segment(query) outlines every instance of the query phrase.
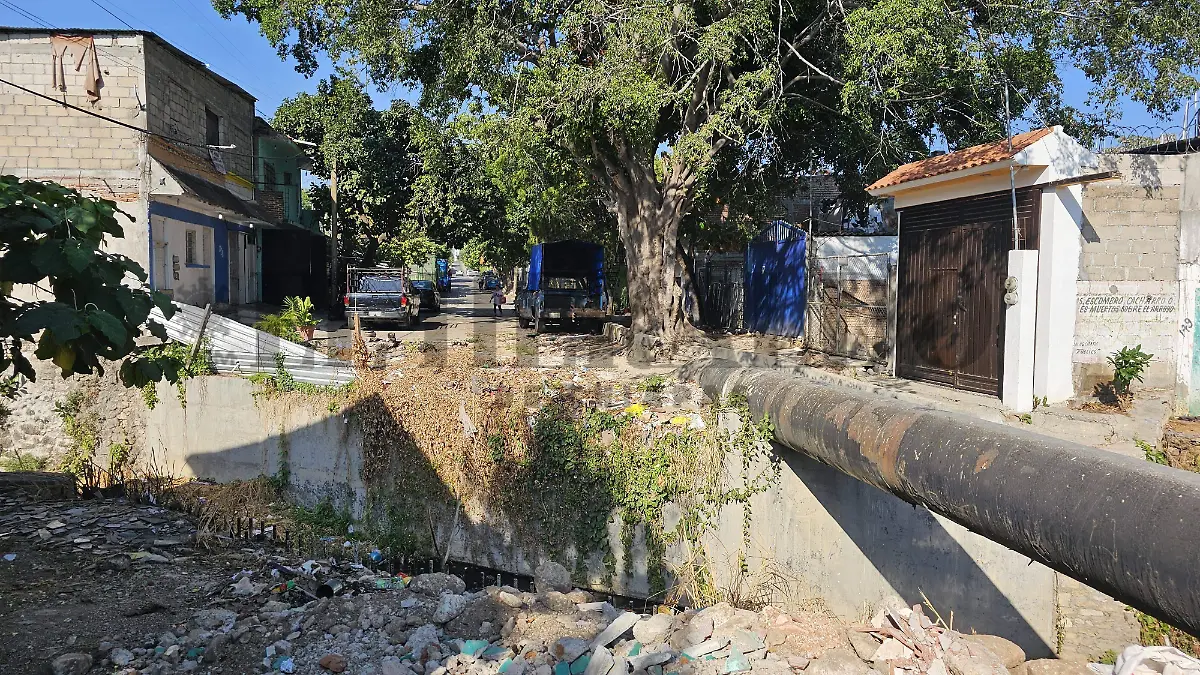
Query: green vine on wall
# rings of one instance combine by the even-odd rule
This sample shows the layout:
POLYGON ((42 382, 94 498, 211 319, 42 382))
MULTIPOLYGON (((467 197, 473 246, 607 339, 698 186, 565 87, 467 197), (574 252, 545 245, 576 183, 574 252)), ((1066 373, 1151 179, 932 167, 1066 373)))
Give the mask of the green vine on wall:
MULTIPOLYGON (((206 338, 201 344, 194 357, 191 357, 191 346, 177 342, 168 342, 148 348, 142 354, 143 358, 151 362, 165 373, 168 380, 174 379, 179 403, 182 407, 186 407, 186 380, 215 372, 213 364, 211 346, 206 338)), ((141 388, 143 400, 148 409, 153 410, 159 401, 156 381, 151 380, 146 382, 141 388)))
POLYGON ((614 552, 609 549, 609 523, 614 515, 620 516, 623 573, 632 576, 637 529, 641 527, 651 593, 659 594, 667 589, 665 554, 669 545, 685 539, 698 543, 711 529, 723 506, 738 505, 743 509, 743 540, 748 547, 752 498, 770 488, 781 472, 768 443, 774 429, 768 421, 753 422, 744 401, 732 401, 705 412, 703 428, 689 428, 692 417, 677 418, 673 424, 646 427, 635 414, 590 410, 579 413, 566 406, 552 403, 539 411, 533 423, 533 442, 527 458, 517 464, 503 505, 505 512, 532 526, 542 543, 555 557, 565 558, 569 548, 575 548, 577 567, 589 554, 601 552, 610 576, 617 572, 614 552), (724 484, 723 459, 729 451, 739 454, 743 476, 737 485, 724 484), (669 503, 681 511, 676 525, 668 530, 664 514, 669 503), (737 426, 728 432, 721 427, 722 414, 732 414, 737 426))
POLYGON ((92 395, 85 389, 76 389, 68 394, 66 398, 55 403, 54 410, 63 423, 64 431, 71 440, 71 446, 59 465, 59 470, 78 476, 83 476, 91 464, 99 444, 98 423, 94 414, 85 410, 86 405, 92 395))
POLYGON ((276 367, 274 373, 260 373, 252 375, 248 378, 258 386, 252 395, 257 398, 271 399, 284 394, 295 393, 312 397, 327 397, 326 411, 334 415, 348 402, 355 386, 353 381, 345 384, 331 385, 317 385, 296 380, 286 366, 286 356, 281 352, 277 352, 274 357, 276 367))
MULTIPOLYGON (((470 509, 470 522, 496 522, 514 535, 514 545, 573 567, 580 578, 602 564, 615 586, 619 576, 630 576, 644 564, 651 591, 660 595, 681 578, 674 551, 688 549, 694 563, 703 566, 703 543, 728 505, 740 508, 744 548, 748 546, 752 499, 774 485, 781 471, 769 445, 773 430, 769 422, 752 420, 744 400, 733 400, 664 420, 639 403, 617 411, 599 410, 588 402, 610 397, 605 394, 565 389, 550 377, 516 369, 479 367, 470 351, 453 351, 428 360, 417 357, 390 383, 368 372, 353 398, 353 418, 363 441, 362 477, 367 490, 362 519, 364 533, 395 553, 443 556, 461 509, 470 509)), ((642 392, 666 389, 666 377, 648 378, 637 389, 642 392)), ((472 549, 475 539, 456 539, 472 555, 489 555, 472 549)))

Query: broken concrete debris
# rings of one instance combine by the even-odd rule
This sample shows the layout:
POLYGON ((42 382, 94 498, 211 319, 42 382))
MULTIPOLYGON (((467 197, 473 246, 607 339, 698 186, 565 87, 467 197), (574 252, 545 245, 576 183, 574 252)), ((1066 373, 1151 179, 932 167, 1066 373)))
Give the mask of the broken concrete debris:
MULTIPOLYGON (((836 620, 821 614, 790 616, 770 606, 758 613, 724 604, 680 612, 664 608, 648 615, 618 609, 571 585, 569 572, 557 563, 538 566, 534 593, 503 585, 472 591, 455 575, 436 573, 408 577, 371 570, 351 559, 296 560, 259 551, 243 555, 225 575, 196 589, 202 604, 184 612, 158 605, 136 615, 154 613, 172 623, 142 637, 107 637, 90 652, 70 639, 60 655, 43 657, 51 672, 72 675, 97 668, 126 675, 164 675, 168 673, 369 673, 375 675, 738 675, 790 675, 804 669, 828 675, 968 675, 1019 675, 1013 664, 1023 666, 1024 655, 986 637, 960 635, 944 629, 916 609, 895 602, 849 638, 856 652, 836 649, 846 645, 847 634, 836 620)), ((9 531, 38 546, 96 558, 96 570, 133 574, 171 574, 186 566, 173 563, 203 554, 189 548, 195 531, 184 518, 163 509, 97 501, 82 509, 72 504, 15 504, 3 515, 9 531)))
POLYGON ((93 659, 90 655, 81 653, 68 653, 60 656, 53 660, 51 664, 51 672, 55 675, 82 675, 91 669, 93 663, 93 659))
MULTIPOLYGON (((645 615, 616 609, 608 602, 594 602, 589 592, 576 590, 529 593, 510 587, 493 587, 469 592, 460 578, 445 574, 418 575, 407 584, 382 587, 371 580, 382 575, 354 563, 331 560, 290 563, 277 556, 265 556, 260 568, 243 570, 210 590, 212 606, 192 612, 186 622, 133 643, 106 642, 100 652, 100 666, 125 674, 154 675, 183 672, 243 672, 232 654, 245 654, 258 672, 309 675, 344 672, 385 675, 727 675, 751 671, 765 675, 790 675, 792 665, 821 654, 787 641, 768 651, 764 641, 769 626, 790 625, 791 619, 779 613, 756 613, 721 605, 701 611, 645 615), (669 647, 676 633, 693 632, 698 625, 716 634, 690 655, 669 647), (327 575, 346 579, 340 596, 318 598, 305 591, 327 575), (268 577, 277 584, 245 595, 243 588, 264 586, 268 577), (549 600, 553 593, 569 600, 565 605, 549 600)), ((76 656, 63 655, 59 670, 74 674, 76 656)))
MULTIPOLYGON (((962 635, 926 616, 921 605, 906 607, 900 598, 889 598, 881 602, 868 626, 849 628, 847 637, 858 659, 872 664, 875 671, 900 675, 1010 675, 1009 669, 1021 668, 1024 663, 1024 654, 1017 645, 996 636, 962 635), (997 652, 1003 652, 1006 657, 999 656, 997 652)), ((809 669, 828 658, 828 654, 812 664, 809 669)))
POLYGON ((557 591, 563 593, 571 592, 573 586, 569 572, 561 564, 551 561, 547 561, 538 566, 535 570, 534 577, 535 588, 538 593, 546 593, 550 591, 557 591))

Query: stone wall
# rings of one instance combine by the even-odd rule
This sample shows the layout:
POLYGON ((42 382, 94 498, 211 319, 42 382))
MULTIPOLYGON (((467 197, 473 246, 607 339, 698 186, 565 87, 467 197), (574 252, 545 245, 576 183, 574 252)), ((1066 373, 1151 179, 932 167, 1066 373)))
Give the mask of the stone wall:
POLYGON ((1178 339, 1178 306, 1182 185, 1187 156, 1104 155, 1102 169, 1120 171, 1120 178, 1087 185, 1083 192, 1083 242, 1077 288, 1078 302, 1073 360, 1076 391, 1089 393, 1096 384, 1111 380, 1112 372, 1106 357, 1121 348, 1138 345, 1156 356, 1144 376, 1146 388, 1174 388, 1176 379, 1178 339))
POLYGON ((227 170, 249 181, 254 178, 253 140, 254 98, 222 78, 217 76, 198 62, 155 40, 146 38, 146 78, 148 93, 149 131, 195 144, 190 147, 176 142, 176 148, 211 162, 209 151, 202 146, 206 143, 206 109, 220 117, 221 145, 234 145, 235 149, 219 152, 227 170))
POLYGON ((1059 656, 1064 659, 1098 661, 1105 651, 1111 649, 1120 654, 1121 645, 1138 644, 1140 626, 1132 609, 1104 594, 1064 575, 1056 574, 1059 611, 1058 638, 1059 656))
POLYGON ((99 451, 96 461, 106 467, 107 450, 113 443, 129 443, 136 451, 145 448, 145 406, 139 389, 128 389, 120 383, 116 368, 110 369, 103 375, 77 376, 66 379, 61 378, 59 369, 50 362, 34 360, 37 381, 24 384, 18 397, 7 404, 12 411, 7 423, 0 429, 0 450, 5 454, 18 452, 48 459, 51 467, 71 449, 72 441, 65 431, 63 421, 55 411, 55 405, 66 400, 73 391, 85 392, 82 414, 94 420, 99 451))

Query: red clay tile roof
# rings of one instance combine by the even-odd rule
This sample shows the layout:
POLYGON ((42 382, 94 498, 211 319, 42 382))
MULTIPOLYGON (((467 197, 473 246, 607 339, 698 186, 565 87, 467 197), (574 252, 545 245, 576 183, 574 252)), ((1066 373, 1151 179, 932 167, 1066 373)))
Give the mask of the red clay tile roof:
POLYGON ((913 181, 1007 160, 1053 132, 1053 127, 1039 129, 1016 135, 1012 139, 1012 151, 1009 150, 1008 139, 975 146, 954 152, 903 165, 869 186, 868 191, 889 187, 913 181))

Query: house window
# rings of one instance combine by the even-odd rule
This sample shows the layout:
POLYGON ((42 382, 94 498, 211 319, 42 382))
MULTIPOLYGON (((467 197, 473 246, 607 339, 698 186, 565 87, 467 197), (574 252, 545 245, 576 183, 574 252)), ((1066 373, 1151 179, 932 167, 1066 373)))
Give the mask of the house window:
POLYGON ((273 189, 276 183, 276 171, 274 165, 268 162, 264 162, 263 171, 263 176, 264 186, 268 189, 273 189))
POLYGON ((205 139, 206 145, 217 146, 221 145, 220 132, 220 117, 210 110, 206 108, 205 113, 206 130, 205 139))
POLYGON ((197 257, 197 231, 189 229, 185 234, 185 264, 190 265, 198 264, 197 257))
POLYGON ((203 264, 207 266, 211 264, 211 240, 206 231, 201 238, 203 264))
POLYGON ((293 185, 293 174, 290 172, 284 172, 284 176, 283 183, 285 186, 289 186, 293 185))

